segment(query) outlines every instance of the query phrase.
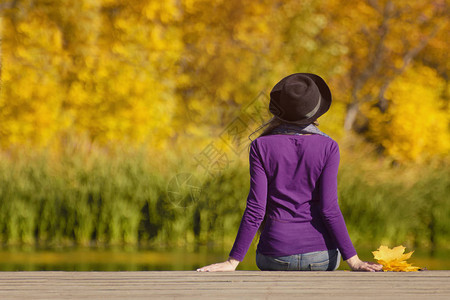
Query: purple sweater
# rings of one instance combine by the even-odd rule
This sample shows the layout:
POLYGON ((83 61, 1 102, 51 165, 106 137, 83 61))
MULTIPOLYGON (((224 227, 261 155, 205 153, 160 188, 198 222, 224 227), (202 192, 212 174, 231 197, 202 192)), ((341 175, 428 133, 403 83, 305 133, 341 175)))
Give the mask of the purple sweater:
POLYGON ((338 248, 345 260, 357 254, 347 231, 346 225, 338 204, 337 189, 337 176, 340 157, 338 144, 332 139, 319 135, 290 135, 276 134, 259 137, 252 142, 250 149, 250 189, 245 210, 236 239, 230 254, 234 259, 242 261, 267 211, 266 222, 257 247, 257 251, 265 255, 274 256, 284 256, 338 248))

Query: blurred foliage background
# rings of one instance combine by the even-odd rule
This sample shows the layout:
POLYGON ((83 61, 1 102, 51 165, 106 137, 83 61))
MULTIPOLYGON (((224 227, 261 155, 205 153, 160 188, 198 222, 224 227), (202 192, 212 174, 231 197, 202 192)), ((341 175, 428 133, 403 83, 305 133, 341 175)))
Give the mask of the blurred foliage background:
POLYGON ((431 249, 448 246, 450 233, 450 197, 449 152, 450 148, 449 27, 449 0, 364 0, 360 1, 330 0, 261 0, 257 1, 207 0, 16 0, 1 1, 0 182, 0 245, 141 245, 196 248, 197 244, 230 248, 237 231, 248 191, 248 135, 270 118, 267 108, 270 89, 281 78, 296 71, 320 74, 330 84, 334 99, 330 111, 319 120, 320 128, 340 143, 342 160, 339 178, 341 207, 355 245, 378 247, 382 242, 431 249))

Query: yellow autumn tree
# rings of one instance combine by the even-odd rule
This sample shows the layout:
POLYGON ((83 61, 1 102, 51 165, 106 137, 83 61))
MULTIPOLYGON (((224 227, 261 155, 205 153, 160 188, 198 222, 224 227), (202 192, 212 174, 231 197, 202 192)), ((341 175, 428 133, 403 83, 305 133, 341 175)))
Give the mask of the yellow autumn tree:
POLYGON ((37 9, 29 2, 21 3, 3 10, 2 21, 2 68, 1 77, 2 85, 0 97, 0 141, 2 147, 46 145, 53 139, 60 126, 65 126, 60 121, 64 91, 59 67, 65 62, 61 54, 63 47, 63 39, 57 24, 48 18, 44 9, 37 9))
POLYGON ((369 135, 376 141, 380 142, 390 156, 400 161, 417 161, 431 155, 448 154, 450 150, 450 135, 448 129, 450 118, 448 111, 441 109, 445 106, 442 97, 445 86, 444 80, 433 70, 424 66, 418 65, 405 72, 392 83, 386 93, 386 97, 389 101, 389 109, 383 113, 376 107, 369 105, 366 113, 369 117, 369 135))
POLYGON ((400 0, 396 1, 391 0, 375 1, 359 1, 353 8, 349 3, 338 3, 348 5, 334 11, 337 15, 336 20, 340 26, 338 30, 348 30, 344 36, 348 51, 346 59, 348 71, 342 81, 347 83, 350 101, 348 105, 345 127, 349 130, 353 128, 360 130, 366 126, 364 116, 359 110, 362 104, 376 100, 376 104, 383 113, 389 107, 385 94, 393 80, 409 68, 411 63, 438 33, 447 31, 448 21, 446 17, 447 5, 444 1, 431 2, 423 0, 413 2, 400 0))
POLYGON ((3 146, 20 145, 45 146, 53 142, 63 135, 87 136, 91 140, 101 144, 123 142, 134 144, 146 142, 158 147, 165 143, 172 130, 170 123, 176 99, 176 78, 179 72, 176 66, 183 46, 179 36, 178 27, 173 25, 180 17, 175 1, 59 1, 53 3, 38 0, 25 2, 12 2, 3 12, 2 43, 2 78, 3 86, 0 103, 1 112, 0 133, 3 146))
POLYGON ((439 63, 448 51, 448 43, 443 43, 449 24, 446 12, 449 10, 448 1, 395 1, 391 0, 347 2, 336 0, 327 2, 329 26, 323 31, 326 36, 347 49, 343 53, 341 66, 346 72, 337 75, 337 93, 346 103, 344 127, 347 131, 353 130, 365 136, 369 136, 374 144, 383 146, 388 154, 393 156, 398 160, 413 160, 436 154, 445 154, 447 147, 441 139, 448 136, 448 128, 446 119, 445 98, 442 87, 446 72, 445 64, 438 67, 439 63), (422 112, 425 107, 430 119, 422 119, 422 128, 433 129, 433 134, 421 135, 422 129, 408 125, 417 121, 416 112, 422 112), (379 133, 387 126, 380 126, 380 120, 391 120, 396 112, 403 112, 401 124, 392 124, 388 132, 379 133), (426 79, 419 76, 412 78, 410 74, 417 73, 418 69, 425 70, 432 76, 426 79), (442 124, 434 127, 428 124, 434 116, 442 124), (439 55, 431 59, 424 53, 425 49, 439 55), (426 97, 426 101, 431 104, 422 105, 418 97, 426 97), (423 145, 433 145, 437 136, 439 140, 435 148, 423 145), (415 89, 416 95, 404 92, 415 89), (417 71, 410 71, 414 66, 417 71), (424 64, 428 68, 420 68, 424 64), (404 111, 408 106, 410 111, 404 111), (401 132, 397 132, 398 125, 401 132), (409 74, 402 77, 405 72, 409 74))
POLYGON ((65 20, 67 30, 64 34, 74 47, 69 49, 72 58, 67 89, 66 110, 70 113, 76 134, 88 133, 89 137, 100 144, 126 142, 132 145, 146 142, 160 148, 172 132, 170 125, 173 107, 176 97, 174 93, 175 77, 177 70, 173 67, 177 61, 182 47, 177 30, 173 25, 179 16, 174 1, 157 2, 153 1, 103 1, 96 6, 80 5, 79 1, 72 4, 79 12, 66 15, 73 16, 65 20), (81 24, 78 19, 83 15, 83 9, 87 18, 91 15, 94 20, 87 19, 81 24))
POLYGON ((216 135, 226 124, 230 122, 240 108, 250 102, 265 88, 270 76, 270 70, 266 64, 271 41, 270 37, 270 16, 267 12, 272 11, 274 5, 272 1, 250 1, 246 2, 234 0, 229 1, 221 0, 212 1, 198 0, 181 1, 183 14, 182 25, 184 50, 180 63, 181 72, 177 87, 181 97, 175 121, 176 128, 190 136, 207 136, 216 135))
MULTIPOLYGON (((64 145, 67 139, 85 137, 91 142, 112 146, 123 143, 134 145, 148 144, 152 148, 161 150, 178 142, 182 146, 200 141, 204 144, 221 133, 247 105, 262 95, 267 105, 270 88, 282 77, 295 72, 309 72, 321 74, 332 87, 334 99, 333 109, 323 118, 323 129, 335 136, 343 133, 343 127, 369 137, 373 143, 382 145, 388 154, 400 159, 414 159, 437 153, 444 154, 447 148, 442 142, 436 147, 413 145, 415 140, 426 139, 421 145, 433 145, 435 136, 441 141, 449 132, 444 125, 434 126, 437 135, 417 138, 418 131, 412 127, 403 127, 403 133, 393 133, 389 142, 375 130, 393 118, 395 110, 418 104, 418 100, 408 101, 403 91, 418 83, 421 95, 434 100, 431 112, 443 125, 448 111, 448 79, 448 68, 446 35, 449 25, 447 16, 448 1, 365 0, 354 3, 342 0, 273 1, 201 0, 164 1, 148 0, 100 0, 60 1, 30 0, 9 2, 2 5, 2 87, 0 99, 0 135, 2 147, 18 146, 43 147, 58 143, 64 145), (433 84, 424 85, 417 69, 430 73, 440 91, 439 95, 433 84)), ((248 126, 250 131, 262 123, 268 116, 267 112, 248 126)), ((406 115, 400 123, 406 124, 415 117, 406 115)))

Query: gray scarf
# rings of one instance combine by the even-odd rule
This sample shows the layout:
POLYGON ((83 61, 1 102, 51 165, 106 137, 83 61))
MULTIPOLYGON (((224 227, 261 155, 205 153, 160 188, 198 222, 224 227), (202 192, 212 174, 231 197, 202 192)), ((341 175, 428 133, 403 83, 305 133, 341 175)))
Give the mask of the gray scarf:
POLYGON ((293 134, 297 135, 308 134, 316 134, 324 136, 329 138, 329 136, 324 133, 317 128, 314 124, 302 125, 283 123, 270 131, 269 134, 293 134))

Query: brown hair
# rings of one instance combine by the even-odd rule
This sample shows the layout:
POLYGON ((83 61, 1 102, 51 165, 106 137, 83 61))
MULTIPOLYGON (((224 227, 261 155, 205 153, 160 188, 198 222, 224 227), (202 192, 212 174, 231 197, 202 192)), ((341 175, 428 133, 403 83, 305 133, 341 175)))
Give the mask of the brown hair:
MULTIPOLYGON (((264 129, 260 135, 258 137, 266 135, 272 131, 275 128, 280 125, 284 123, 291 124, 297 124, 294 122, 289 122, 283 121, 278 118, 274 116, 266 122, 261 125, 252 132, 248 137, 249 140, 252 141, 251 136, 263 129, 264 129), (265 129, 263 128, 266 127, 265 129)), ((311 123, 316 126, 320 126, 317 120, 315 120, 311 123)))
POLYGON ((253 135, 264 128, 263 132, 257 137, 267 135, 270 131, 278 126, 283 123, 281 120, 274 116, 269 120, 266 122, 262 124, 251 133, 248 137, 251 141, 253 141, 251 138, 252 134, 253 135))

